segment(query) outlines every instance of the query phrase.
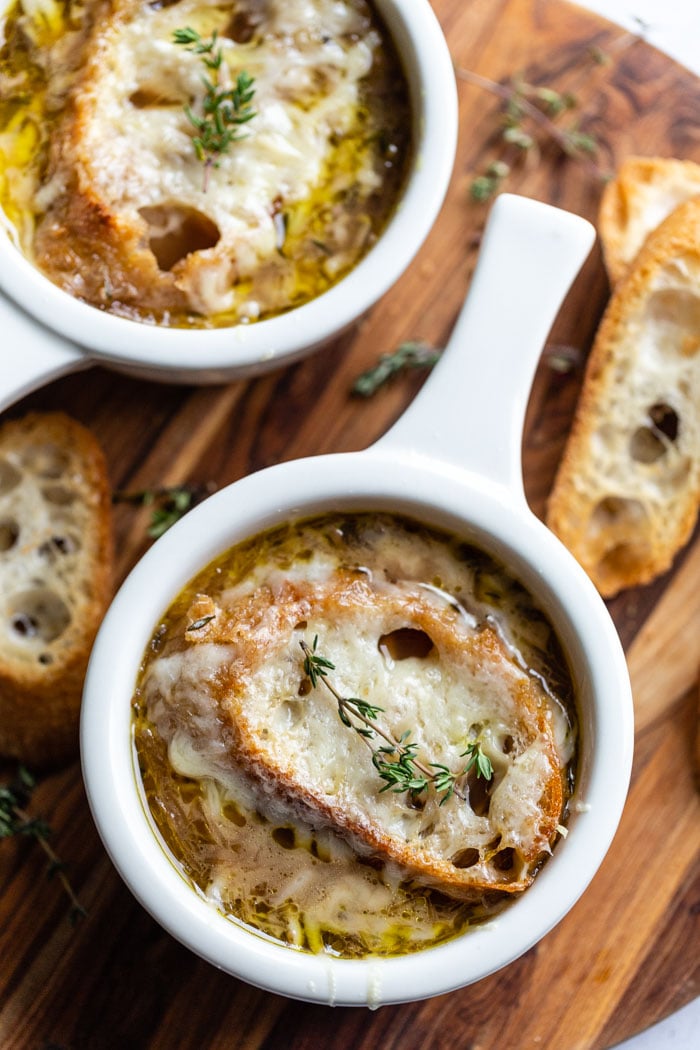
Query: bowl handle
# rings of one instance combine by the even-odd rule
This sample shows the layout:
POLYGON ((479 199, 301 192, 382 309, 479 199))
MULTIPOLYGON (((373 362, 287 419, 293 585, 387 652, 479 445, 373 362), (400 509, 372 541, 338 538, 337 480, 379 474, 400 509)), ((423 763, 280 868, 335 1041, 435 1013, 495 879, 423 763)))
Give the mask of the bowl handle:
POLYGON ((501 194, 492 206, 469 293, 441 359, 428 381, 400 419, 373 447, 378 450, 403 451, 473 471, 508 488, 514 496, 524 499, 521 459, 522 429, 532 381, 544 342, 568 289, 590 251, 596 233, 591 225, 581 217, 524 197, 501 194))
POLYGON ((4 294, 0 293, 0 326, 2 350, 2 363, 0 369, 0 412, 28 393, 53 379, 91 364, 90 358, 76 347, 32 318, 4 294))

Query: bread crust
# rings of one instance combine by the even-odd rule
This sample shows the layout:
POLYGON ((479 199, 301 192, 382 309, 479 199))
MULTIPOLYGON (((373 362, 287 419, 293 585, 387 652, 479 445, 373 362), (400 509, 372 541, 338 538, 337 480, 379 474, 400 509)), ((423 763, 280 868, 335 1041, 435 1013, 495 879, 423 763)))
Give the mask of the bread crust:
POLYGON ((648 238, 627 274, 616 286, 596 336, 587 367, 577 412, 548 503, 546 522, 574 554, 604 596, 648 582, 669 569, 677 552, 688 540, 697 521, 700 492, 700 197, 680 205, 648 238))
POLYGON ((0 609, 3 629, 0 638, 0 753, 36 767, 71 759, 77 753, 79 712, 83 682, 92 643, 112 593, 113 557, 110 489, 104 455, 92 433, 67 415, 59 413, 32 413, 0 426, 0 526, 4 528, 0 564, 0 609))
POLYGON ((613 179, 606 184, 601 199, 598 222, 605 264, 611 284, 615 284, 624 276, 647 237, 678 205, 695 196, 700 195, 700 165, 688 160, 669 158, 631 156, 624 160, 613 179))

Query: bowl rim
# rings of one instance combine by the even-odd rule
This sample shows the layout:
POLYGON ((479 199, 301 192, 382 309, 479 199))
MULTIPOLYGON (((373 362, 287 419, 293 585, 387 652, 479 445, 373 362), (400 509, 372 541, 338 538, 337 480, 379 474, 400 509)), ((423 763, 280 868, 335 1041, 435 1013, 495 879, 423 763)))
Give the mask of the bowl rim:
MULTIPOLYGON (((428 0, 372 0, 398 46, 409 82, 414 119, 414 155, 402 192, 388 223, 374 246, 346 276, 321 295, 280 315, 259 322, 207 329, 166 328, 107 313, 70 295, 47 279, 5 235, 0 236, 0 291, 37 321, 97 357, 128 368, 141 367, 155 373, 173 371, 194 375, 217 369, 229 375, 252 373, 300 358, 347 328, 376 303, 400 277, 419 250, 437 218, 450 182, 456 150, 458 116, 456 84, 446 40, 428 0)), ((0 16, 13 0, 0 1, 0 16)))
POLYGON ((632 696, 626 664, 617 633, 597 592, 581 568, 548 529, 501 486, 465 472, 406 456, 368 451, 315 457, 270 467, 221 490, 187 515, 151 548, 124 583, 106 617, 95 644, 86 679, 81 726, 83 774, 94 819, 114 864, 139 901, 172 935, 214 965, 258 987, 298 999, 327 1004, 376 1006, 420 999, 450 991, 483 978, 518 958, 560 921, 592 880, 610 845, 622 812, 630 778, 633 742, 632 696), (441 945, 400 957, 347 960, 311 955, 278 945, 222 917, 186 884, 156 839, 143 806, 134 775, 129 704, 137 669, 159 617, 185 583, 217 554, 242 539, 283 521, 337 509, 395 510, 464 535, 504 558, 549 608, 574 671, 582 678, 579 700, 583 751, 568 833, 528 890, 495 918, 441 945), (117 667, 112 654, 126 637, 127 643, 117 667))

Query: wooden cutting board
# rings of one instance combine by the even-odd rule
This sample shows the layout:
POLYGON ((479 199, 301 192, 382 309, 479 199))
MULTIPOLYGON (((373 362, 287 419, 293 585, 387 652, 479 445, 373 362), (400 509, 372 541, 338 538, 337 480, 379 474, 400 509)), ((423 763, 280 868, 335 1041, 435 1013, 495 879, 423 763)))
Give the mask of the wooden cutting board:
MULTIPOLYGON (((28 842, 5 841, 0 848, 0 1045, 5 1049, 50 1047, 77 1050, 207 1048, 365 1050, 522 1050, 529 1047, 580 1050, 607 1048, 686 1003, 698 993, 700 809, 693 774, 693 744, 697 717, 700 620, 700 537, 698 533, 671 574, 651 587, 625 594, 610 604, 629 656, 637 713, 637 748, 630 796, 616 840, 589 890, 556 930, 509 968, 467 989, 430 1001, 369 1011, 298 1004, 251 988, 201 962, 162 931, 133 899, 111 867, 90 819, 77 763, 44 779, 34 797, 33 810, 44 814, 89 917, 72 928, 58 883, 45 880, 42 856, 28 842)), ((469 184, 500 151, 494 140, 498 102, 489 92, 460 81, 460 146, 449 198, 433 233, 411 270, 362 324, 324 351, 293 367, 255 381, 201 389, 148 384, 96 369, 51 384, 12 410, 64 408, 92 427, 105 447, 115 488, 130 489, 185 482, 225 484, 263 466, 295 456, 361 448, 383 433, 414 395, 423 378, 417 373, 401 378, 366 402, 348 395, 353 378, 382 352, 409 338, 443 345, 468 286, 487 206, 470 202, 469 184)), ((582 10, 554 0, 433 0, 457 65, 496 80, 521 72, 529 81, 576 94, 581 127, 601 143, 597 163, 609 170, 630 152, 700 158, 700 81, 636 38, 582 10)), ((534 387, 524 445, 527 492, 538 514, 543 507, 576 401, 581 369, 561 375, 544 355, 534 387)), ((589 168, 544 144, 538 159, 530 152, 508 181, 509 188, 595 218, 602 182, 589 168)), ((600 258, 594 253, 570 295, 552 334, 551 341, 587 352, 608 292, 600 258)), ((119 506, 115 521, 120 579, 146 548, 147 512, 119 506)))

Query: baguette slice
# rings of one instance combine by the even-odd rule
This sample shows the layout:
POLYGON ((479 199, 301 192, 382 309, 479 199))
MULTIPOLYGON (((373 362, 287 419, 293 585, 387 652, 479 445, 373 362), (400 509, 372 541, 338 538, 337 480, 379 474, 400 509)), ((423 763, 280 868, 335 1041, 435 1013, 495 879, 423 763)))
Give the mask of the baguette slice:
POLYGON ((688 541, 696 520, 700 498, 700 199, 695 198, 679 206, 648 238, 630 270, 613 293, 592 348, 577 413, 548 504, 547 523, 573 553, 604 596, 611 596, 621 589, 645 583, 669 569, 677 552, 688 541))
POLYGON ((606 185, 601 200, 598 224, 606 267, 611 284, 615 284, 622 278, 649 234, 680 204, 700 194, 700 166, 692 161, 669 158, 634 157, 626 158, 620 167, 615 178, 606 185))
MULTIPOLYGON (((557 715, 539 683, 519 666, 491 627, 476 627, 453 605, 408 581, 375 585, 358 571, 340 569, 325 580, 288 582, 250 592, 220 608, 205 595, 190 608, 188 618, 205 626, 187 633, 187 649, 152 662, 142 695, 169 725, 171 716, 162 707, 185 702, 194 728, 189 748, 221 758, 223 745, 264 796, 317 827, 332 827, 362 853, 398 863, 419 880, 467 900, 489 891, 516 893, 528 886, 556 835, 563 808, 563 770, 555 738, 557 715), (335 698, 320 681, 314 689, 305 673, 302 639, 310 645, 317 637, 319 653, 335 664, 328 677, 343 696, 358 696, 383 709, 374 722, 398 738, 408 731, 424 762, 442 763, 455 773, 465 768, 465 744, 477 731, 495 772, 489 782, 470 772, 457 793, 443 803, 432 788, 414 800, 386 788, 375 767, 367 740, 341 722, 335 698), (430 651, 388 662, 378 642, 396 631, 414 631, 430 641, 430 651), (218 691, 214 719, 206 689, 218 691)), ((373 748, 385 742, 375 734, 373 748)))
POLYGON ((150 321, 191 323, 191 313, 228 322, 256 320, 261 312, 280 312, 298 301, 310 280, 319 291, 357 262, 375 237, 371 218, 391 175, 382 153, 371 148, 393 118, 392 95, 380 115, 366 86, 368 73, 387 80, 377 86, 379 94, 396 90, 378 33, 368 27, 369 9, 363 2, 264 0, 185 0, 142 3, 137 0, 88 3, 92 26, 69 103, 52 133, 46 175, 34 198, 38 217, 33 253, 38 266, 64 290, 99 307, 150 321), (231 149, 223 149, 205 164, 193 147, 190 106, 197 111, 204 102, 202 55, 172 39, 185 26, 199 32, 204 40, 218 33, 215 54, 221 57, 222 90, 246 70, 255 80, 254 117, 231 149), (236 42, 233 27, 242 22, 253 35, 249 43, 236 42), (353 209, 346 216, 337 202, 352 193, 353 209), (285 217, 284 252, 278 250, 281 217, 285 217))
POLYGON ((92 642, 111 595, 113 562, 110 493, 103 454, 91 432, 62 413, 31 414, 0 426, 0 753, 35 766, 66 760, 77 752, 78 720, 83 679, 92 642))

